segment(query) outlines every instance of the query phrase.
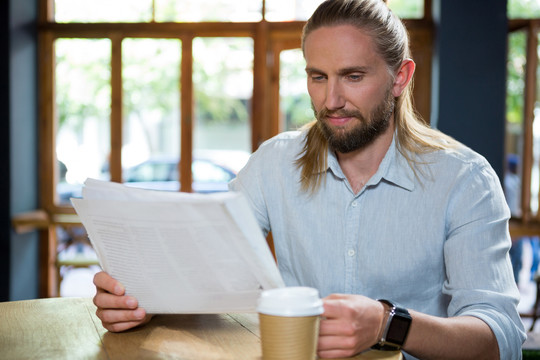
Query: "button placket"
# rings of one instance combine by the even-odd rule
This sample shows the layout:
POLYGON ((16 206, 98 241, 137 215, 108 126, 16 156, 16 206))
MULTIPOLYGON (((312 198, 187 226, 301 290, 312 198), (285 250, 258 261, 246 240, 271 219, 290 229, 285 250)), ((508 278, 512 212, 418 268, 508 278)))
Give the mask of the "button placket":
POLYGON ((345 258, 346 270, 346 276, 345 286, 348 292, 354 292, 357 287, 357 275, 358 266, 357 247, 359 239, 357 239, 360 214, 361 211, 360 206, 360 199, 361 193, 355 196, 349 201, 347 214, 346 229, 347 236, 345 245, 343 249, 345 258))

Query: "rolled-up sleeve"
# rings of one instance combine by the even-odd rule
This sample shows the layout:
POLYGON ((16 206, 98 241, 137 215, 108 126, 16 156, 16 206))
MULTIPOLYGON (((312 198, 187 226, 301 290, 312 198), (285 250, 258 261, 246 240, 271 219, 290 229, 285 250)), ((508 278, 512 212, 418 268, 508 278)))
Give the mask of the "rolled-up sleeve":
POLYGON ((519 300, 519 292, 515 283, 508 253, 511 243, 508 228, 509 211, 498 178, 487 162, 483 164, 473 163, 463 169, 463 173, 455 177, 461 179, 454 188, 448 208, 447 227, 447 237, 444 247, 444 254, 447 278, 442 291, 450 297, 448 316, 473 316, 481 319, 488 324, 496 337, 499 347, 501 360, 521 359, 521 347, 526 335, 517 308, 519 300))

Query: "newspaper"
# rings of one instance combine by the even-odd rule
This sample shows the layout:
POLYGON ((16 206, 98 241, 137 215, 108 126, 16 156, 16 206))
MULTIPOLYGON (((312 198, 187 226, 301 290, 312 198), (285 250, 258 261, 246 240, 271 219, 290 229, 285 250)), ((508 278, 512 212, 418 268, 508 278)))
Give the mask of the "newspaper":
POLYGON ((256 303, 262 290, 284 286, 272 254, 248 204, 241 193, 233 192, 210 194, 197 194, 136 189, 116 183, 87 179, 82 194, 82 199, 70 199, 88 234, 103 269, 125 286, 127 294, 137 298, 141 307, 151 314, 166 313, 214 313, 255 311, 256 303))

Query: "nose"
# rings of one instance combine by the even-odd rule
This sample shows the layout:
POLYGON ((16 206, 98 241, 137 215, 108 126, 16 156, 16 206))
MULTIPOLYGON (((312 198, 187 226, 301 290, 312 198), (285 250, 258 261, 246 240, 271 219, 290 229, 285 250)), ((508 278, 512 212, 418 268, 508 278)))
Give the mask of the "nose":
POLYGON ((327 83, 326 94, 325 105, 328 110, 335 110, 343 108, 345 105, 345 99, 343 95, 343 90, 339 82, 334 80, 329 79, 327 83))

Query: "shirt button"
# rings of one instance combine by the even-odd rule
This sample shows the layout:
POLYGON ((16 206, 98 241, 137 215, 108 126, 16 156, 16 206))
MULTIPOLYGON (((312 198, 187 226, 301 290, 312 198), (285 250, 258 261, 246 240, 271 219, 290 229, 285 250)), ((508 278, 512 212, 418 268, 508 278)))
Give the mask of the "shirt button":
POLYGON ((353 201, 351 204, 352 207, 356 207, 357 205, 357 201, 353 201))
POLYGON ((348 250, 347 254, 352 257, 353 256, 354 256, 356 252, 355 251, 354 249, 349 249, 351 250, 348 250))

